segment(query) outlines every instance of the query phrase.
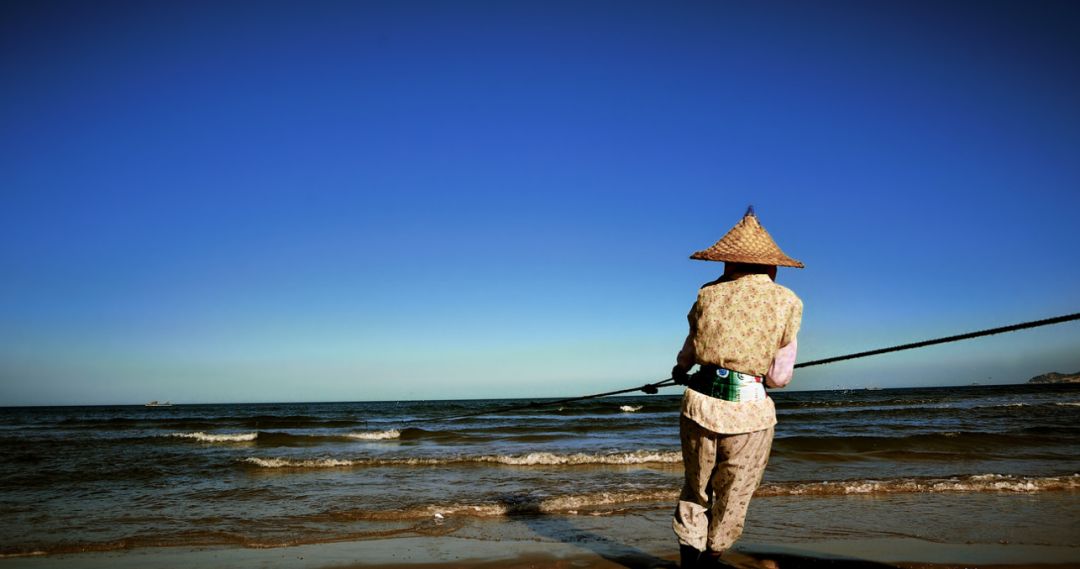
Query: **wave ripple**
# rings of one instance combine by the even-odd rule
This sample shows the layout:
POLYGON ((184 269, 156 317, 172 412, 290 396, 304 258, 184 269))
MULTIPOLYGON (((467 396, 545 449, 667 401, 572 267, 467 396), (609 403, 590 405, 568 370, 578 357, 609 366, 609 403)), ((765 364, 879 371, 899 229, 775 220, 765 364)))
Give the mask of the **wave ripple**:
POLYGON ((641 451, 601 454, 584 453, 562 454, 539 452, 516 455, 486 455, 430 458, 361 458, 351 459, 329 458, 300 459, 280 458, 246 457, 242 462, 264 468, 331 468, 354 467, 405 466, 435 466, 451 464, 476 463, 499 464, 517 466, 607 465, 630 465, 656 463, 679 463, 682 459, 681 452, 641 451))
POLYGON ((244 433, 207 433, 201 432, 183 433, 173 433, 169 436, 177 438, 185 438, 197 440, 201 442, 248 442, 256 440, 258 436, 258 432, 244 433))

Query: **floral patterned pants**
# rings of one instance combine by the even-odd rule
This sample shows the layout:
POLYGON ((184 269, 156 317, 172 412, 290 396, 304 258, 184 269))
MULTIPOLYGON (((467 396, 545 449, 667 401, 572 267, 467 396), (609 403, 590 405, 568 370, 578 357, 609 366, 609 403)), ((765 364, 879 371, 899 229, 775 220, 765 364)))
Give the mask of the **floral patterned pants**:
POLYGON ((731 547, 741 535, 750 499, 761 481, 769 456, 774 432, 773 428, 742 434, 720 434, 705 429, 687 417, 680 416, 680 434, 685 472, 685 481, 673 519, 673 528, 680 543, 700 550, 723 551, 731 547))

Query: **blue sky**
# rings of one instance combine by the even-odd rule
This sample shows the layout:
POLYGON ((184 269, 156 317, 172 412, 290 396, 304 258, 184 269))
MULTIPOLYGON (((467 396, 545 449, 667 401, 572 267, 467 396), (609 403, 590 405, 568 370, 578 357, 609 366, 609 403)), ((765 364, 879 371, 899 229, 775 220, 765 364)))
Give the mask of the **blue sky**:
MULTIPOLYGON (((723 267, 686 258, 721 237, 750 204, 785 251, 806 263, 806 270, 781 269, 779 279, 805 300, 801 361, 1076 311, 1080 308, 1080 241, 1075 222, 1080 205, 1080 9, 1070 2, 817 2, 813 3, 475 2, 18 2, 0 7, 0 405, 134 403, 160 398, 181 402, 305 401, 566 396, 607 390, 665 378, 686 331, 685 315, 699 287, 723 267)), ((1039 372, 1080 370, 1080 324, 1072 324, 799 371, 792 389, 1022 382, 1039 372)))

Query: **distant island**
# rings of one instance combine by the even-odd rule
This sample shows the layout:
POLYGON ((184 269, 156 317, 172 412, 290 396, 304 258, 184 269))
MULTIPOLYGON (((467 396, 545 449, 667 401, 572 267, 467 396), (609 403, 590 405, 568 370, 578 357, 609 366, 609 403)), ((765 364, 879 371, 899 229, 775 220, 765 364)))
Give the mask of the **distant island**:
POLYGON ((1033 377, 1027 382, 1030 384, 1048 384, 1071 383, 1080 383, 1080 372, 1069 374, 1063 374, 1055 372, 1048 373, 1033 377))

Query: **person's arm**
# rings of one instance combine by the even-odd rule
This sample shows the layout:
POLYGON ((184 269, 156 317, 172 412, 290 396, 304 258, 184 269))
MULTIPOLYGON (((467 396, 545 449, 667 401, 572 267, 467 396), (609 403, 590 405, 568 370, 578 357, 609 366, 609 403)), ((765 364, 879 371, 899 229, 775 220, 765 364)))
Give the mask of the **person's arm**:
POLYGON ((782 346, 777 352, 766 376, 765 381, 766 386, 773 388, 783 388, 792 380, 798 345, 797 334, 801 326, 803 309, 802 302, 796 297, 786 323, 783 337, 781 341, 782 346))
POLYGON ((677 363, 673 368, 671 373, 677 384, 685 384, 688 372, 696 363, 696 353, 694 345, 694 338, 696 333, 697 323, 697 313, 698 305, 696 301, 687 316, 690 330, 684 342, 683 346, 677 356, 677 363))
POLYGON ((693 335, 691 332, 687 337, 682 348, 677 356, 677 363, 673 368, 671 373, 676 382, 681 384, 685 383, 689 371, 696 362, 696 358, 693 340, 693 335))
POLYGON ((779 349, 767 374, 765 380, 766 386, 773 388, 783 388, 790 382, 793 376, 794 366, 796 359, 798 342, 796 337, 787 345, 779 349))

